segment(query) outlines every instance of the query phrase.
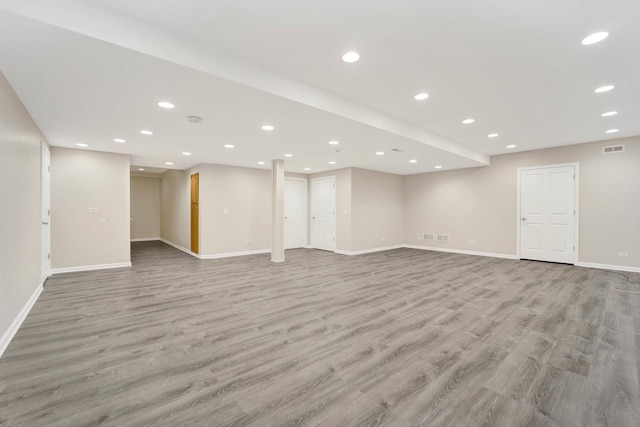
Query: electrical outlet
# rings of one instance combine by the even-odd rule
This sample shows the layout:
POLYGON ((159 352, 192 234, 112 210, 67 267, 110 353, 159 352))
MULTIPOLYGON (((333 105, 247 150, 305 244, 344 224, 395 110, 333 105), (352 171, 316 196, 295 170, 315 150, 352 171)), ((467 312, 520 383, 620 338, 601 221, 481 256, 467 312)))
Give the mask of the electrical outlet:
POLYGON ((385 241, 385 238, 383 237, 381 237, 381 241, 385 241))
POLYGON ((618 252, 618 256, 621 257, 628 257, 629 255, 629 253, 627 252, 618 252))
POLYGON ((470 240, 469 243, 470 244, 472 245, 476 243, 475 242, 474 240, 470 240))
POLYGON ((422 237, 423 236, 417 236, 417 240, 423 240, 422 237))

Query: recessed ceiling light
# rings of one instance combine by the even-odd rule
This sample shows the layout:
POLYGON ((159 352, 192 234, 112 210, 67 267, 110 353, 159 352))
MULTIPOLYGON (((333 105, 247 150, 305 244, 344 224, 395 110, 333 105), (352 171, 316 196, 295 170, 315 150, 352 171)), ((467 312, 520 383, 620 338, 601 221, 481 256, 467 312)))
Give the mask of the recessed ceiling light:
POLYGON ((115 138, 113 141, 117 143, 126 143, 126 140, 119 138, 115 138))
POLYGON ((599 32, 590 35, 584 38, 581 43, 584 45, 589 45, 597 43, 607 38, 609 34, 606 32, 599 32))
POLYGON ((385 152, 379 151, 375 153, 376 155, 381 156, 385 154, 383 153, 385 152))
POLYGON ((329 141, 329 144, 332 145, 338 145, 339 143, 339 141, 335 140, 329 141))
POLYGON ((443 166, 439 165, 438 165, 433 168, 437 169, 442 169, 443 166))
POLYGON ((614 89, 615 86, 611 85, 604 85, 606 86, 599 87, 596 89, 595 90, 596 93, 602 93, 610 91, 610 90, 614 89))
POLYGON ((619 129, 610 129, 605 131, 607 132, 605 133, 615 133, 619 132, 619 129))
POLYGON ((507 145, 506 148, 510 148, 508 149, 514 148, 517 146, 513 144, 510 145, 507 145))
POLYGON ((419 93, 414 96, 414 99, 419 101, 426 100, 429 96, 429 94, 422 92, 423 93, 419 93))
POLYGON ((413 159, 409 160, 409 163, 417 163, 417 160, 416 159, 413 159))
POLYGON ((149 130, 141 130, 140 133, 144 135, 153 135, 153 132, 149 130))
POLYGON ((171 162, 165 162, 166 165, 172 165, 175 163, 171 162))
POLYGON ((497 133, 492 133, 487 135, 489 139, 490 138, 495 138, 499 136, 499 134, 497 133))
POLYGON ((230 149, 236 147, 232 144, 225 144, 224 147, 230 149))
POLYGON ((474 123, 475 119, 471 118, 470 118, 463 120, 462 123, 465 124, 470 124, 474 123))
POLYGON ((265 165, 265 162, 263 161, 258 161, 257 164, 260 165, 265 165))
POLYGON ((360 55, 356 52, 354 51, 350 51, 343 54, 342 59, 344 62, 351 63, 358 61, 360 59, 360 55))
POLYGON ((609 111, 611 112, 606 112, 600 115, 603 117, 608 117, 616 115, 618 113, 615 111, 609 111))
POLYGON ((290 157, 288 158, 293 157, 293 155, 288 153, 283 155, 285 156, 283 157, 290 157))
POLYGON ((310 168, 306 167, 308 168, 304 168, 304 171, 309 171, 312 169, 310 168))
POLYGON ((185 156, 189 156, 192 154, 189 152, 182 152, 181 154, 185 156))
POLYGON ((270 131, 274 130, 274 126, 270 125, 263 125, 261 128, 261 129, 266 131, 270 131))
POLYGON ((336 161, 329 161, 328 163, 331 165, 335 165, 336 163, 336 161))
POLYGON ((143 171, 146 169, 142 168, 138 168, 138 171, 143 171))
POLYGON ((161 101, 156 104, 159 106, 159 107, 167 109, 172 109, 176 106, 170 102, 166 101, 161 101))
POLYGON ((78 143, 74 145, 77 145, 75 146, 82 147, 88 147, 88 144, 80 143, 78 143))

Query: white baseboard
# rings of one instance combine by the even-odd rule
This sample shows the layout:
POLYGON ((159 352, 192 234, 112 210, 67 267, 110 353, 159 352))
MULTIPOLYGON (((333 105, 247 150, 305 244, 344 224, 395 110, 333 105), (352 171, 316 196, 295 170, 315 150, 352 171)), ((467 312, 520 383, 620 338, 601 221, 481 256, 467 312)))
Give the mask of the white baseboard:
POLYGON ((617 265, 612 265, 593 263, 581 262, 574 264, 579 267, 591 268, 598 269, 609 270, 620 271, 640 273, 640 268, 638 267, 623 266, 617 265))
POLYGON ((215 259, 232 257, 261 254, 271 253, 271 249, 260 249, 262 250, 257 250, 238 252, 227 253, 211 254, 207 254, 199 255, 199 259, 215 259))
POLYGON ((40 284, 23 307, 7 330, 3 334, 0 338, 0 357, 1 357, 15 335, 38 299, 43 290, 43 284, 40 284))
POLYGON ((405 247, 405 245, 395 245, 391 246, 381 247, 362 250, 354 251, 335 250, 334 253, 338 254, 351 256, 371 253, 384 251, 397 249, 405 247))
POLYGON ((152 241, 156 241, 163 240, 159 237, 153 237, 151 238, 139 238, 131 239, 130 242, 141 242, 152 241))
POLYGON ((186 253, 197 258, 201 257, 197 254, 184 247, 163 238, 160 238, 159 240, 169 245, 186 253))
POLYGON ((73 272, 79 272, 97 270, 119 268, 126 268, 132 266, 131 262, 123 262, 119 263, 112 263, 106 264, 90 265, 70 267, 55 268, 51 269, 51 274, 57 274, 73 272))
POLYGON ((415 245, 403 245, 403 247, 408 248, 414 249, 434 251, 467 255, 471 255, 489 257, 499 258, 506 259, 518 259, 516 255, 483 252, 471 251, 454 249, 434 247, 423 246, 415 245))

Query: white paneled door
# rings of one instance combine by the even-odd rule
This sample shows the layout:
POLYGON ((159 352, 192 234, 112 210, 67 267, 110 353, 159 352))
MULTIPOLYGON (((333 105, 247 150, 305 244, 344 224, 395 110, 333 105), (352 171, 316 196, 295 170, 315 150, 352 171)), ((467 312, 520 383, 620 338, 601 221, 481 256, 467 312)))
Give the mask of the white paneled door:
POLYGON ((336 189, 335 176, 311 179, 311 246, 318 249, 334 251, 336 247, 336 189))
POLYGON ((50 207, 50 152, 47 146, 43 144, 41 151, 41 283, 50 275, 51 267, 50 246, 51 248, 50 207))
POLYGON ((306 224, 307 206, 307 180, 298 178, 285 178, 284 211, 285 219, 284 223, 285 245, 285 249, 300 248, 307 245, 307 228, 306 224))
POLYGON ((524 169, 520 170, 520 216, 519 220, 520 240, 520 259, 526 259, 575 264, 576 186, 575 174, 577 169, 574 165, 564 166, 524 169))

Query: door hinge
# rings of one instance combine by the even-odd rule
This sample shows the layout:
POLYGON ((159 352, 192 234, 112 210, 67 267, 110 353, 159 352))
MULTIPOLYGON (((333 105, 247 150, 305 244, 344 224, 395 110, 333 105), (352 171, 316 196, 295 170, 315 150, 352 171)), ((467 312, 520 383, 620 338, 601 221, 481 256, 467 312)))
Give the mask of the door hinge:
POLYGON ((335 238, 333 238, 332 241, 335 242, 335 238))
POLYGON ((49 252, 48 256, 48 260, 52 259, 51 258, 51 254, 49 252))
POLYGON ((49 217, 50 215, 50 209, 48 209, 47 214, 49 217))
POLYGON ((49 165, 47 171, 50 172, 50 167, 49 165))
POLYGON ((573 246, 573 251, 575 251, 575 246, 573 246))
POLYGON ((576 212, 574 209, 573 214, 575 217, 576 212))

